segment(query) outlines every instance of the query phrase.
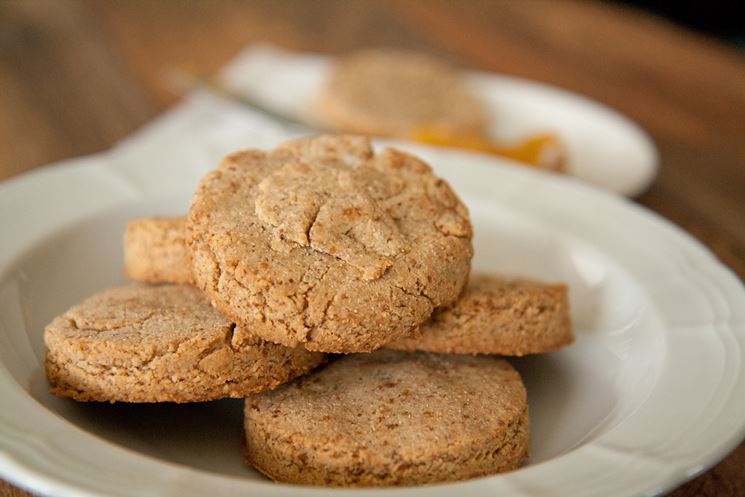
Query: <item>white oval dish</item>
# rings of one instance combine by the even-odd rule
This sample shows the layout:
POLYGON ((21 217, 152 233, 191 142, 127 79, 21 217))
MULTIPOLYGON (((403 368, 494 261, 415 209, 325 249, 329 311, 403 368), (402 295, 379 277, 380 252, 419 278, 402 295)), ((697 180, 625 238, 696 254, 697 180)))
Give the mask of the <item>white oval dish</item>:
MULTIPOLYGON (((514 142, 534 134, 549 132, 558 136, 567 151, 569 173, 596 186, 627 196, 637 196, 648 188, 657 174, 658 158, 656 147, 650 137, 637 124, 613 109, 589 98, 547 84, 494 73, 466 71, 466 80, 474 93, 481 99, 491 120, 491 135, 500 141, 514 142)), ((311 102, 322 86, 330 70, 331 58, 323 55, 291 52, 268 45, 253 45, 243 51, 226 69, 223 76, 230 86, 267 106, 290 116, 312 122, 311 102)))
MULTIPOLYGON (((575 181, 500 163, 492 158, 448 150, 405 145, 431 162, 436 172, 447 179, 470 208, 476 235, 474 268, 568 282, 578 342, 564 351, 512 361, 523 375, 528 389, 533 431, 533 457, 525 468, 510 473, 459 483, 420 488, 363 490, 362 495, 421 495, 608 496, 655 495, 709 467, 735 447, 745 433, 745 378, 742 361, 745 346, 745 292, 737 278, 691 237, 643 208, 575 181)), ((43 327, 52 317, 91 293, 123 282, 120 243, 125 221, 136 216, 184 213, 199 177, 215 162, 209 153, 198 154, 187 145, 156 156, 139 153, 98 155, 39 170, 0 185, 0 477, 47 496, 226 496, 265 495, 322 496, 336 491, 273 484, 242 464, 239 400, 186 406, 80 404, 48 395, 43 370, 43 327)))

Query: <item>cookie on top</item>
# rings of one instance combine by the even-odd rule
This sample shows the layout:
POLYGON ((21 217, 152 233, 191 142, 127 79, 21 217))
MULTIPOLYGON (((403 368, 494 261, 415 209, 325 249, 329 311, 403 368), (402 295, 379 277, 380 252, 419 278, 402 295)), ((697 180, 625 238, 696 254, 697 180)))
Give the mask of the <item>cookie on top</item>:
POLYGON ((342 135, 322 135, 288 142, 271 151, 249 150, 232 154, 203 178, 194 196, 186 225, 195 283, 221 312, 259 337, 288 346, 304 345, 309 350, 343 353, 372 351, 395 339, 417 336, 417 326, 428 319, 434 309, 454 302, 467 281, 472 255, 472 230, 467 210, 445 181, 433 174, 429 166, 415 157, 392 148, 375 153, 368 138, 342 135))

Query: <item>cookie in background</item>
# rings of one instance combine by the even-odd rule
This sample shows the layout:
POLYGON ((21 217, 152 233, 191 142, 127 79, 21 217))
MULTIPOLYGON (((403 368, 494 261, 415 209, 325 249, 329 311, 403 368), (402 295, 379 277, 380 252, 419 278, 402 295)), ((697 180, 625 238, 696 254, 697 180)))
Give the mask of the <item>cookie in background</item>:
POLYGON ((515 143, 498 143, 489 136, 489 116, 482 102, 469 88, 459 71, 443 61, 429 55, 400 50, 367 49, 352 53, 337 59, 333 65, 329 76, 313 102, 313 116, 323 126, 345 132, 401 138, 429 144, 467 149, 497 155, 542 169, 560 172, 566 171, 566 153, 558 137, 548 132, 527 136, 515 143))

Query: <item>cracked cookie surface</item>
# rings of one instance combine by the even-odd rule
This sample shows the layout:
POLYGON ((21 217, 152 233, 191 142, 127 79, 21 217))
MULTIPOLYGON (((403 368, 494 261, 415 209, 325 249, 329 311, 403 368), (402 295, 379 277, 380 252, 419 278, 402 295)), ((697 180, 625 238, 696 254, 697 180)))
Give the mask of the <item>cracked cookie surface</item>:
POLYGON ((302 348, 287 348, 254 337, 216 311, 195 287, 184 285, 166 285, 158 286, 130 285, 100 292, 56 318, 46 327, 44 337, 47 350, 45 365, 53 394, 82 401, 137 402, 195 402, 230 397, 238 398, 279 385, 309 371, 323 361, 323 354, 310 352, 302 348))
POLYGON ((406 486, 467 479, 515 469, 529 456, 530 431, 526 391, 518 373, 505 360, 486 356, 480 357, 380 350, 373 353, 346 356, 311 374, 267 392, 247 397, 245 406, 246 461, 276 481, 297 484, 331 486, 406 486))
POLYGON ((554 351, 573 342, 574 338, 571 323, 570 308, 566 285, 560 284, 549 284, 526 279, 507 278, 483 274, 472 275, 463 293, 451 307, 436 310, 430 319, 420 327, 422 337, 414 339, 405 339, 387 344, 385 347, 402 350, 424 350, 433 352, 467 354, 496 354, 514 356, 554 351))
POLYGON ((375 154, 368 139, 362 137, 323 135, 289 142, 272 151, 249 150, 232 154, 202 179, 193 199, 186 226, 195 282, 221 312, 262 338, 288 346, 304 345, 309 350, 344 353, 372 351, 390 341, 416 335, 416 327, 430 316, 434 308, 452 303, 465 285, 470 268, 472 231, 467 210, 443 179, 436 177, 422 160, 391 148, 375 154))

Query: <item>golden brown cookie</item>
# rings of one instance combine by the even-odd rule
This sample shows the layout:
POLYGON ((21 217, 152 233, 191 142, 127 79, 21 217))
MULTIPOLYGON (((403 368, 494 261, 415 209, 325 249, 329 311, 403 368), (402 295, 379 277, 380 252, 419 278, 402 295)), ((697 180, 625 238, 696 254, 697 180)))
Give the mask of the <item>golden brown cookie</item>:
POLYGON ((387 344, 388 348, 404 350, 424 350, 433 352, 467 354, 497 354, 513 356, 553 351, 574 342, 566 285, 548 284, 529 280, 499 277, 481 274, 472 276, 462 295, 452 306, 435 311, 431 319, 420 327, 422 338, 401 340, 387 344))
POLYGON ((194 196, 187 223, 194 280, 221 312, 262 338, 289 346, 302 344, 309 350, 345 353, 371 351, 391 341, 417 334, 416 327, 428 318, 435 307, 452 304, 464 286, 470 269, 472 232, 467 210, 445 181, 435 176, 423 161, 393 148, 375 154, 368 139, 362 137, 323 135, 289 142, 272 151, 249 150, 232 154, 202 180, 194 196))
POLYGON ((151 283, 192 283, 191 265, 185 240, 186 230, 185 217, 156 217, 133 220, 127 224, 123 240, 125 265, 124 272, 128 278, 151 283))
MULTIPOLYGON (((570 309, 566 286, 561 284, 550 284, 531 280, 479 274, 472 275, 465 289, 456 302, 449 307, 435 310, 431 318, 420 326, 421 338, 407 338, 387 344, 387 348, 403 350, 424 350, 433 352, 471 354, 496 354, 513 356, 554 351, 572 343, 574 338, 571 323, 570 309)), ((167 268, 160 273, 166 282, 178 277, 178 273, 170 275, 167 268)), ((172 264, 169 266, 179 268, 182 264, 172 264)))
POLYGON ((334 64, 329 77, 314 103, 314 115, 319 122, 332 129, 357 133, 388 136, 410 137, 413 132, 424 129, 433 129, 463 135, 485 135, 487 116, 480 103, 467 89, 456 70, 444 63, 429 56, 412 52, 389 50, 364 50, 342 57, 334 64))
POLYGON ((529 420, 525 388, 518 373, 505 361, 497 358, 380 350, 370 354, 357 354, 344 357, 313 373, 271 391, 246 398, 245 416, 246 454, 248 463, 276 481, 296 484, 332 486, 405 486, 464 480, 517 468, 529 455, 529 420))
POLYGON ((147 286, 132 285, 107 290, 94 295, 55 319, 46 327, 44 337, 47 348, 46 367, 48 377, 53 386, 51 393, 84 401, 160 402, 164 401, 183 402, 205 401, 228 397, 238 398, 274 387, 309 371, 323 361, 323 354, 309 352, 301 348, 287 348, 255 338, 217 312, 195 287, 183 285, 147 286))

